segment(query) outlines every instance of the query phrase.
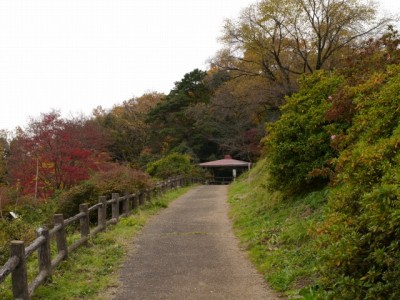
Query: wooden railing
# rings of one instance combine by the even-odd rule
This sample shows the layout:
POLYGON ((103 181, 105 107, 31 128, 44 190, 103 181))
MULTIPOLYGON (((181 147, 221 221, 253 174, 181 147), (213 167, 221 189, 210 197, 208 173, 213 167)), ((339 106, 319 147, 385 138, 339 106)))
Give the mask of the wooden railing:
POLYGON ((113 193, 110 200, 103 196, 99 197, 98 203, 90 207, 86 204, 81 204, 79 208, 80 212, 76 215, 65 220, 62 214, 58 214, 54 215, 54 227, 50 230, 45 227, 40 227, 37 231, 38 236, 31 244, 26 247, 23 241, 12 241, 10 247, 10 257, 6 263, 0 268, 0 285, 11 273, 12 289, 14 299, 20 299, 24 300, 29 299, 37 287, 45 282, 51 275, 53 271, 63 260, 67 259, 69 254, 78 248, 83 245, 87 245, 89 238, 104 230, 108 225, 118 223, 119 218, 130 215, 131 211, 144 204, 151 201, 152 196, 160 196, 168 190, 189 184, 198 181, 197 179, 189 179, 182 177, 176 177, 157 184, 154 188, 132 194, 128 194, 121 196, 117 193, 113 193), (31 283, 28 283, 26 260, 37 250, 38 258, 38 274, 31 283), (67 239, 66 226, 76 222, 79 221, 79 226, 80 238, 68 246, 67 239), (97 224, 95 228, 90 228, 89 215, 97 209, 97 224), (51 257, 50 244, 54 237, 57 249, 57 255, 53 258, 51 257), (107 220, 107 209, 111 204, 111 219, 107 220))

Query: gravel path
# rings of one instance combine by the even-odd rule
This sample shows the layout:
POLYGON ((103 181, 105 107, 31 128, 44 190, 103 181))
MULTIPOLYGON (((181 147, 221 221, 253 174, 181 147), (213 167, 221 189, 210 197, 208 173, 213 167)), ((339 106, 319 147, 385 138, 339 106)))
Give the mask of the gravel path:
POLYGON ((237 241, 232 232, 230 221, 227 216, 228 206, 226 202, 227 186, 201 186, 193 189, 175 201, 167 208, 149 222, 133 243, 132 249, 120 273, 121 286, 112 298, 116 300, 123 299, 267 299, 278 299, 277 295, 267 288, 262 278, 249 263, 244 253, 239 249, 237 241))

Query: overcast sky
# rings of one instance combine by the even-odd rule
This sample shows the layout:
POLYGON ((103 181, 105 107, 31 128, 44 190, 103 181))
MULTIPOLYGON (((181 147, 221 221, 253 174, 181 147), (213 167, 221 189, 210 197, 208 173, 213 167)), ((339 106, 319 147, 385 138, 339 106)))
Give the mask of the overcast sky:
MULTIPOLYGON (((58 109, 67 117, 81 113, 89 116, 94 108, 100 105, 105 108, 110 108, 114 105, 149 91, 155 91, 168 93, 176 81, 180 80, 184 74, 196 68, 206 69, 206 61, 214 55, 222 46, 216 41, 220 35, 224 19, 237 17, 242 9, 256 0, 0 0, 0 129, 12 130, 17 126, 25 126, 29 116, 36 117, 53 109, 58 109)), ((383 7, 394 13, 400 11, 400 0, 381 0, 383 7)))

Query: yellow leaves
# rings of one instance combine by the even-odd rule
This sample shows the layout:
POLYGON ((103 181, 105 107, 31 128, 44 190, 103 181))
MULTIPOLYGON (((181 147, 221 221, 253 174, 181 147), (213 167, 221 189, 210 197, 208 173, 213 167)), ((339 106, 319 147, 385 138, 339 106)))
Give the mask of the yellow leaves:
POLYGON ((42 162, 41 165, 42 168, 47 169, 53 169, 55 165, 54 162, 42 162))
POLYGON ((112 112, 115 116, 119 116, 122 115, 124 111, 123 107, 119 106, 114 106, 113 110, 112 108, 112 112))

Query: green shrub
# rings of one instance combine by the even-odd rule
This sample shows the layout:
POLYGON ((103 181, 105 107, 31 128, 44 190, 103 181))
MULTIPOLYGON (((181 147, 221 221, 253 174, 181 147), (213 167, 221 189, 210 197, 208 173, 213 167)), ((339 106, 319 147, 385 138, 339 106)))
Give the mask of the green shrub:
POLYGON ((79 212, 79 205, 83 203, 88 203, 90 207, 91 205, 97 204, 99 196, 105 196, 110 197, 112 193, 119 193, 122 195, 127 192, 129 193, 133 193, 151 186, 151 181, 148 175, 140 171, 124 166, 118 166, 108 171, 95 173, 90 179, 62 193, 58 196, 59 206, 59 211, 64 214, 64 217, 69 217, 74 215, 79 212))
POLYGON ((357 110, 353 120, 353 125, 348 131, 346 138, 346 150, 342 151, 337 161, 336 168, 337 175, 336 186, 331 194, 329 201, 330 213, 322 228, 327 233, 320 238, 321 243, 327 247, 323 254, 324 272, 324 285, 336 295, 346 299, 400 299, 400 246, 399 242, 400 230, 400 112, 400 66, 390 66, 386 73, 375 74, 367 82, 354 88, 358 91, 358 96, 354 99, 357 110))
POLYGON ((112 193, 123 193, 127 192, 132 193, 136 191, 144 189, 148 187, 152 184, 149 176, 145 173, 141 171, 133 169, 129 167, 125 166, 118 166, 106 172, 99 172, 95 174, 88 181, 95 186, 100 195, 109 195, 112 193))
POLYGON ((336 96, 335 90, 342 87, 342 79, 334 76, 328 76, 322 72, 303 78, 300 93, 292 95, 282 110, 282 118, 274 124, 269 125, 269 135, 266 139, 266 154, 269 162, 268 171, 271 176, 264 184, 275 189, 299 193, 308 185, 312 185, 314 190, 319 182, 314 175, 330 173, 332 187, 330 187, 328 210, 324 219, 316 228, 315 232, 318 237, 315 245, 320 263, 317 271, 321 276, 320 283, 325 290, 309 289, 304 291, 308 296, 314 293, 324 298, 357 299, 398 299, 400 295, 400 188, 400 66, 389 66, 385 72, 375 73, 358 85, 345 87, 345 96, 349 96, 353 111, 346 124, 339 122, 340 116, 331 119, 331 124, 325 120, 331 104, 324 99, 336 96), (331 135, 338 139, 332 141, 331 135), (332 164, 329 170, 327 162, 332 164))
POLYGON ((190 156, 185 154, 171 153, 165 157, 153 162, 149 163, 146 171, 152 176, 158 178, 166 179, 174 176, 181 175, 190 175, 193 170, 193 167, 190 161, 190 156))
POLYGON ((91 205, 95 204, 98 200, 99 195, 97 190, 93 183, 89 181, 85 181, 80 184, 75 186, 68 190, 63 192, 58 196, 59 206, 59 213, 63 213, 65 219, 72 216, 79 212, 79 205, 83 203, 87 203, 91 205))
POLYGON ((0 266, 4 264, 8 260, 9 256, 9 251, 10 241, 15 240, 33 241, 36 238, 35 227, 32 226, 32 224, 27 223, 22 219, 20 218, 12 221, 0 220, 0 243, 1 241, 0 248, 0 266))
POLYGON ((0 266, 9 258, 9 245, 11 240, 23 240, 28 244, 36 238, 36 230, 39 226, 46 225, 51 227, 53 214, 56 210, 56 204, 51 198, 46 202, 37 200, 32 196, 25 196, 19 200, 18 206, 10 205, 5 208, 5 211, 14 211, 18 216, 18 218, 14 220, 9 220, 6 218, 0 220, 0 266))
POLYGON ((265 154, 269 162, 269 171, 271 176, 269 184, 272 189, 281 190, 287 192, 296 192, 304 190, 308 186, 327 182, 329 174, 328 163, 336 154, 334 149, 331 145, 331 136, 339 131, 338 124, 329 124, 325 118, 325 113, 332 107, 332 96, 343 82, 343 78, 326 72, 321 71, 305 77, 300 80, 301 90, 287 99, 287 103, 281 109, 282 114, 280 120, 267 126, 268 135, 265 140, 265 154))

